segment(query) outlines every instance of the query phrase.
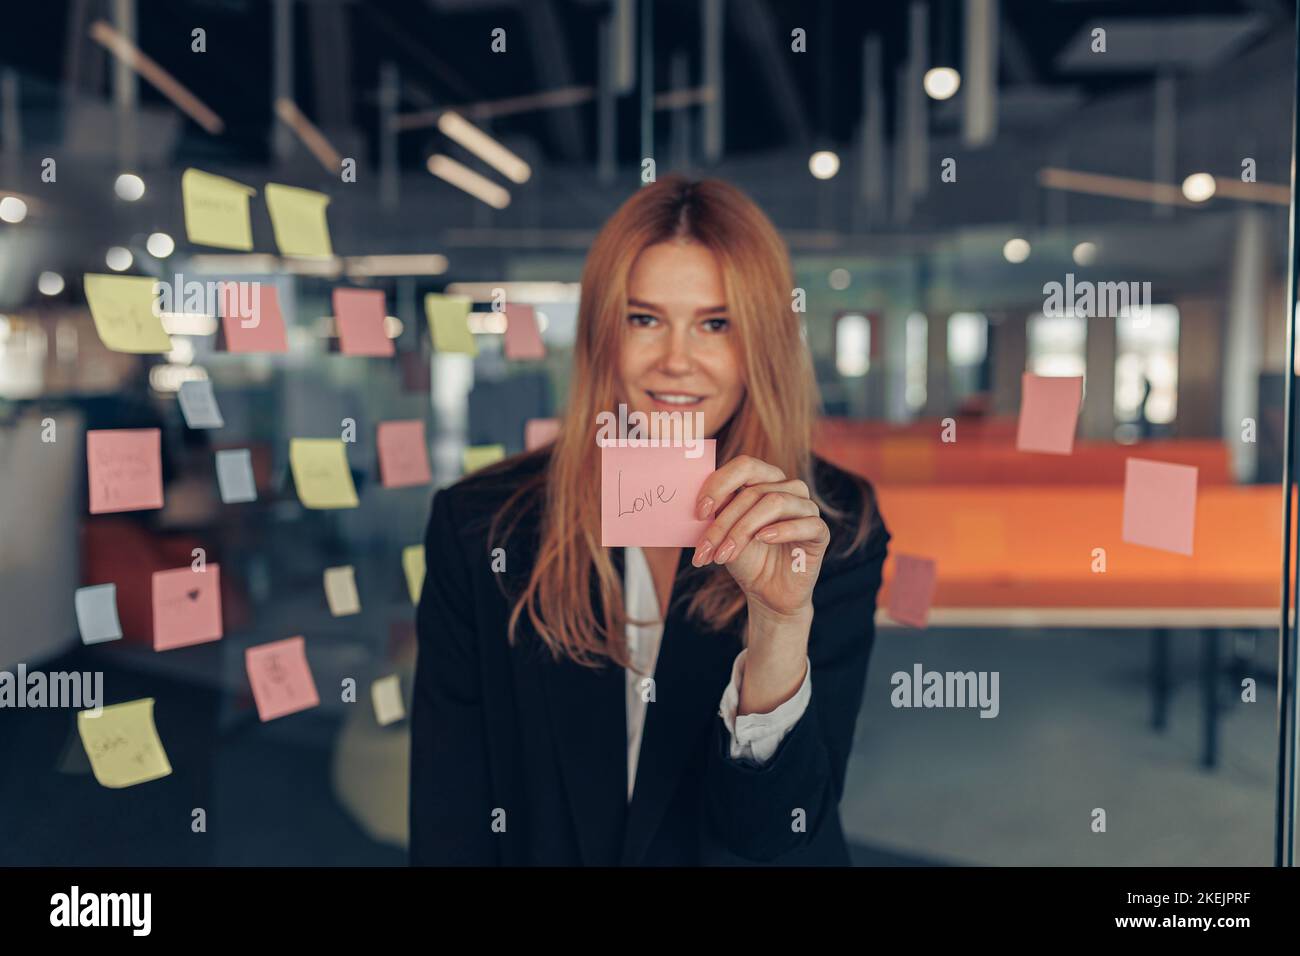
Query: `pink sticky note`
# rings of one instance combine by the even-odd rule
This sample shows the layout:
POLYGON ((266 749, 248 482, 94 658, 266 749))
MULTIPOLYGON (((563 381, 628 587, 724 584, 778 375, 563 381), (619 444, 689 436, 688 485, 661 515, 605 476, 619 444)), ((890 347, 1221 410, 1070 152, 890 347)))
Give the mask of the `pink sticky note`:
POLYGON ((259 283, 244 283, 252 289, 237 290, 233 284, 227 283, 223 288, 222 321, 227 350, 232 353, 277 352, 288 352, 287 337, 276 286, 259 283), (241 306, 241 300, 245 303, 254 303, 255 307, 241 306))
POLYGON ((390 488, 429 484, 432 480, 428 450, 425 439, 425 428, 423 420, 383 421, 378 426, 377 443, 382 485, 390 488))
POLYGON ((695 547, 710 522, 697 520, 695 516, 698 494, 705 480, 715 469, 716 443, 712 438, 700 442, 699 447, 650 447, 605 445, 602 449, 602 546, 695 547), (689 458, 688 452, 699 452, 699 457, 689 458))
POLYGON ((1132 458, 1127 458, 1126 465, 1123 510, 1122 540, 1129 543, 1191 556, 1193 549, 1198 470, 1193 466, 1132 458))
POLYGON ((331 294, 341 352, 349 355, 387 357, 395 354, 393 342, 385 332, 385 296, 382 290, 335 288, 331 294))
POLYGON ((152 576, 153 644, 155 652, 218 640, 223 636, 221 609, 219 568, 218 564, 208 563, 205 571, 194 571, 192 566, 171 570, 154 572, 152 576))
POLYGON ((894 573, 890 584, 888 614, 893 620, 908 626, 920 628, 926 627, 936 582, 936 564, 931 559, 897 553, 894 557, 894 573))
POLYGON ((545 358, 546 352, 540 333, 535 311, 533 305, 508 303, 505 308, 507 323, 505 334, 504 348, 506 357, 513 360, 539 360, 545 358))
POLYGON ((296 636, 291 638, 250 647, 245 652, 246 669, 260 720, 264 722, 320 705, 319 698, 305 653, 304 637, 296 636))
POLYGON ((531 419, 526 422, 525 429, 525 442, 526 450, 530 451, 548 444, 558 437, 560 424, 558 419, 550 418, 531 419))
POLYGON ((163 508, 162 475, 160 449, 160 430, 156 428, 95 430, 87 432, 86 442, 89 494, 89 509, 92 514, 163 508))
POLYGON ((1072 454, 1077 421, 1082 397, 1083 378, 1079 376, 1049 377, 1026 372, 1022 376, 1022 394, 1016 444, 1016 450, 1067 455, 1072 454))

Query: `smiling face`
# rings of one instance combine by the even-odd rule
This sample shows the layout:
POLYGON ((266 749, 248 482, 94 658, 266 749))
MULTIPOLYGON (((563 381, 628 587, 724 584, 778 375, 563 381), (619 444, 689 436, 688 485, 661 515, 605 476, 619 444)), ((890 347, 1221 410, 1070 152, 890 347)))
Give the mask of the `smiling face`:
POLYGON ((627 290, 626 329, 620 354, 620 398, 632 411, 704 413, 705 436, 713 437, 738 409, 746 391, 738 341, 728 313, 722 275, 716 257, 705 245, 688 241, 670 241, 649 246, 638 255, 629 275, 627 290))

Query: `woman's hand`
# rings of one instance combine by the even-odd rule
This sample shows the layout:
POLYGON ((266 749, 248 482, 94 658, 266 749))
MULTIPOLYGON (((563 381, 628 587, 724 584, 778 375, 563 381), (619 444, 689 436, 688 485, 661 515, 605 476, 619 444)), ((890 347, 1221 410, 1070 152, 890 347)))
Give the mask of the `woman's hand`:
POLYGON ((724 464, 706 479, 697 500, 697 518, 713 520, 696 548, 692 563, 699 568, 711 562, 726 566, 747 597, 751 611, 779 618, 801 616, 811 611, 811 598, 831 533, 803 480, 787 478, 777 467, 749 456, 740 456, 724 464))

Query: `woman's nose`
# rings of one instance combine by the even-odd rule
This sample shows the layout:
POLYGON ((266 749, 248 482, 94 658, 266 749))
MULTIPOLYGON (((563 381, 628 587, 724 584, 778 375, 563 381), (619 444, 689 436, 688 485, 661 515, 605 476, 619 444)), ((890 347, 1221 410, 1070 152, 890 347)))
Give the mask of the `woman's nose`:
POLYGON ((689 372, 692 366, 691 347, 687 330, 683 329, 672 329, 665 342, 665 351, 661 358, 661 364, 665 370, 673 372, 689 372))

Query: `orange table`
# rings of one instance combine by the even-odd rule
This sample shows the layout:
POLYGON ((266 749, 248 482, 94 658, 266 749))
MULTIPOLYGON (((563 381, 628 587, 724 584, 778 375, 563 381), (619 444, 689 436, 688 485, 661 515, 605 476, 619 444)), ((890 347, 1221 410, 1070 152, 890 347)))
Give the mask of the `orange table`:
MULTIPOLYGON (((1281 486, 1203 487, 1198 492, 1193 554, 1187 557, 1122 542, 1123 487, 1013 486, 932 486, 877 486, 880 510, 892 536, 890 553, 929 557, 937 563, 936 591, 930 617, 931 626, 1002 628, 1119 628, 1153 630, 1153 725, 1164 725, 1168 683, 1168 629, 1194 628, 1202 631, 1203 764, 1214 766, 1217 749, 1218 636, 1225 629, 1274 629, 1280 622, 1282 523, 1281 486), (1094 572, 1095 549, 1105 550, 1105 573, 1094 572)), ((887 562, 877 622, 880 627, 899 627, 886 613, 893 560, 887 562)))

